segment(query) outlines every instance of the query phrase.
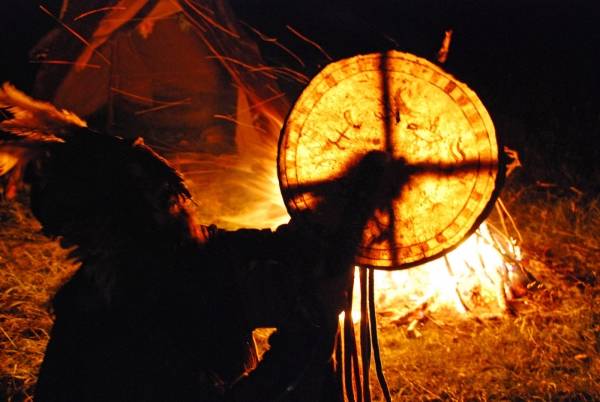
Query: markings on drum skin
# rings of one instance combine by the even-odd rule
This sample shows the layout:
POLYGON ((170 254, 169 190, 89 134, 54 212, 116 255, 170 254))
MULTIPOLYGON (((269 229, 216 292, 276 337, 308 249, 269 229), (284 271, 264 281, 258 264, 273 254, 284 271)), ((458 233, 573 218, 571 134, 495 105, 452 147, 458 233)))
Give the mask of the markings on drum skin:
POLYGON ((465 153, 461 145, 462 139, 463 138, 459 137, 451 144, 450 145, 450 151, 456 162, 461 162, 465 160, 467 158, 465 153))
POLYGON ((337 138, 331 138, 331 136, 327 136, 328 142, 325 147, 329 147, 332 145, 336 146, 340 150, 345 150, 348 148, 341 143, 345 140, 351 142, 351 137, 348 132, 353 129, 358 131, 362 126, 362 121, 357 121, 350 109, 348 109, 343 112, 343 117, 346 125, 343 129, 339 130, 335 130, 338 135, 337 138))

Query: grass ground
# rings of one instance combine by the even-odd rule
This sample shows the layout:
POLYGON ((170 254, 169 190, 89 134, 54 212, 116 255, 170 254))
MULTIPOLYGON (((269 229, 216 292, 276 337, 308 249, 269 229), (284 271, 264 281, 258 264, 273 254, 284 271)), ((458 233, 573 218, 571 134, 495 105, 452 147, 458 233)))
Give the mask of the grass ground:
MULTIPOLYGON (((459 320, 423 320, 419 329, 420 337, 411 336, 406 326, 384 325, 379 330, 385 371, 394 401, 600 401, 600 225, 600 197, 585 194, 577 189, 564 189, 545 185, 509 185, 503 198, 523 235, 524 264, 539 285, 511 304, 512 313, 500 318, 486 319, 471 317, 459 320)), ((55 243, 38 234, 39 228, 22 203, 0 203, 0 400, 17 401, 30 399, 52 322, 48 309, 48 301, 57 288, 76 268, 64 260, 65 254, 55 243)), ((382 399, 375 390, 375 400, 382 399)))
POLYGON ((600 401, 600 200, 572 190, 563 191, 552 187, 529 186, 506 192, 504 199, 513 213, 524 239, 525 267, 538 281, 524 298, 511 302, 512 313, 500 318, 483 320, 476 317, 444 322, 429 320, 422 324, 420 338, 411 337, 405 328, 381 327, 382 358, 394 401, 489 401, 600 401))
POLYGON ((4 202, 0 206, 0 400, 13 401, 29 400, 35 383, 37 371, 41 363, 52 323, 52 318, 49 312, 49 300, 60 285, 66 280, 76 267, 65 261, 65 252, 54 242, 49 240, 39 233, 39 226, 22 204, 16 203, 8 204, 4 202))

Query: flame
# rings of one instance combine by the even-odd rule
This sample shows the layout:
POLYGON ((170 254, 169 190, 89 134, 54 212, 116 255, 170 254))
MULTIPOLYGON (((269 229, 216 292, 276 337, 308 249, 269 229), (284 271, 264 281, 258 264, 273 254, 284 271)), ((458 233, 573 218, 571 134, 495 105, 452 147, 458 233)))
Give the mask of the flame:
MULTIPOLYGON (((375 301, 378 313, 387 320, 403 324, 423 317, 425 311, 432 316, 441 313, 446 317, 453 312, 462 316, 472 314, 479 316, 500 316, 507 310, 507 301, 513 298, 513 292, 510 286, 510 275, 518 269, 518 263, 521 259, 521 252, 514 239, 506 239, 498 233, 492 233, 489 224, 484 222, 473 235, 466 240, 457 248, 445 256, 415 268, 401 271, 375 271, 374 277, 375 287, 375 301)), ((360 318, 359 280, 355 278, 352 320, 356 323, 360 318)))
POLYGON ((282 119, 273 114, 269 114, 270 120, 262 133, 253 123, 248 100, 243 94, 239 94, 236 110, 236 153, 219 155, 190 153, 180 153, 171 160, 183 174, 197 204, 195 212, 200 222, 209 224, 213 223, 220 227, 231 230, 244 227, 267 228, 273 229, 289 220, 289 216, 284 205, 279 186, 276 167, 277 149, 277 141, 282 119))

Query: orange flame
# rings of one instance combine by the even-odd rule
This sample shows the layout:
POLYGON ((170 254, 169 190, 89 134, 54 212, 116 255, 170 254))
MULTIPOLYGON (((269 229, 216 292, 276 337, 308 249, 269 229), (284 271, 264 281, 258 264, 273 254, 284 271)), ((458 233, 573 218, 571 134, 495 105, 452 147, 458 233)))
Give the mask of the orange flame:
POLYGON ((278 129, 283 122, 274 115, 269 116, 272 120, 263 133, 253 123, 247 98, 240 94, 238 98, 236 122, 236 154, 224 154, 220 155, 189 153, 179 153, 172 161, 184 175, 197 204, 196 213, 200 222, 211 223, 230 230, 245 227, 269 228, 273 229, 289 220, 280 192, 276 169, 277 143, 278 129))
MULTIPOLYGON (((492 233, 488 225, 484 222, 473 235, 446 256, 409 270, 397 271, 375 271, 374 277, 375 287, 375 301, 378 314, 385 322, 399 324, 410 324, 422 319, 427 315, 431 317, 441 316, 445 319, 452 316, 463 317, 473 315, 480 317, 494 317, 503 315, 507 309, 507 302, 514 297, 510 282, 510 276, 518 269, 517 265, 521 259, 521 252, 515 241, 500 242, 497 235, 492 233)), ((360 319, 360 285, 358 279, 358 266, 356 269, 353 297, 352 320, 357 324, 360 319)))

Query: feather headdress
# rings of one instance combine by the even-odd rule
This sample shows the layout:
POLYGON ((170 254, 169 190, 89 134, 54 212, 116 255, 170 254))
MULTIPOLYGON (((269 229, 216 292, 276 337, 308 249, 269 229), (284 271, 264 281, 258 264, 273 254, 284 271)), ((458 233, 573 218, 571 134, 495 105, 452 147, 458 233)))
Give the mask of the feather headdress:
POLYGON ((36 100, 23 93, 9 83, 4 83, 0 89, 0 110, 6 111, 9 117, 0 122, 0 172, 0 176, 8 175, 5 185, 5 196, 10 199, 14 197, 21 183, 25 167, 39 152, 44 144, 51 142, 63 142, 62 138, 77 129, 87 127, 87 123, 75 114, 66 110, 60 110, 50 103, 36 100))

